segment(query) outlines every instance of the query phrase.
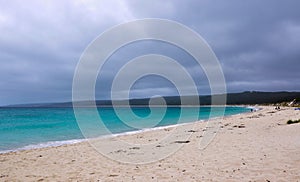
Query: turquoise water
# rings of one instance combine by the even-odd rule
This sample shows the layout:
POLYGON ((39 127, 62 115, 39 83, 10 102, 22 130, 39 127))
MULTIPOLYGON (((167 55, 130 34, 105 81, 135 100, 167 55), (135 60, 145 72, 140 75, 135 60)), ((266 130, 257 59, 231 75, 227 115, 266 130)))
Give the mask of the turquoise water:
MULTIPOLYGON (((58 145, 66 143, 74 143, 84 139, 74 114, 73 108, 0 108, 0 151, 4 151, 20 149, 35 148, 54 145, 58 145)), ((154 111, 157 111, 149 117, 150 111, 149 107, 140 107, 132 108, 134 113, 141 118, 137 120, 130 120, 133 118, 126 118, 133 123, 123 123, 116 114, 113 108, 106 107, 97 109, 105 126, 111 133, 116 134, 131 131, 135 131, 139 129, 148 128, 171 125, 181 123, 194 122, 196 117, 198 121, 208 119, 210 114, 214 117, 222 116, 223 107, 215 107, 212 113, 210 107, 190 108, 185 108, 186 113, 183 117, 179 119, 182 109, 179 107, 170 107, 166 108, 166 112, 162 119, 160 119, 159 115, 162 108, 155 108, 154 111), (199 109, 199 111, 195 114, 195 109, 199 109)), ((99 121, 95 118, 91 117, 90 113, 92 110, 88 108, 82 108, 82 113, 86 114, 86 122, 80 122, 80 128, 88 128, 92 131, 85 137, 95 137, 108 134, 104 129, 95 127, 99 121)), ((240 107, 226 107, 224 115, 226 116, 250 111, 250 108, 240 107)), ((120 112, 125 114, 128 113, 130 108, 120 108, 120 112)))

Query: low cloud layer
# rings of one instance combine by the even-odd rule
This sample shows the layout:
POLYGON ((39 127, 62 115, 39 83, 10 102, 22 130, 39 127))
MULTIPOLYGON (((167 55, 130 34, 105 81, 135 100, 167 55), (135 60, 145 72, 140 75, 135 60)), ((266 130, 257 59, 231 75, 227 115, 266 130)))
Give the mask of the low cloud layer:
MULTIPOLYGON (((196 1, 134 1, 91 1, 72 0, 66 1, 14 1, 0 2, 0 105, 23 103, 70 101, 72 96, 72 79, 77 64, 84 49, 100 34, 109 28, 118 24, 141 18, 161 18, 177 21, 189 27, 201 35, 213 49, 221 64, 226 80, 228 92, 238 92, 248 90, 271 91, 300 91, 300 15, 299 11, 300 1, 296 0, 279 1, 267 0, 263 1, 255 0, 242 1, 238 0, 222 1, 212 0, 196 1)), ((98 99, 107 99, 110 95, 109 91, 111 82, 116 71, 131 58, 140 55, 154 53, 165 55, 177 60, 185 66, 195 80, 200 94, 210 94, 209 86, 204 73, 192 60, 189 55, 167 44, 154 42, 144 42, 127 46, 115 54, 107 64, 105 69, 99 77, 96 88, 96 95, 98 99)), ((158 94, 167 95, 173 95, 177 93, 173 85, 165 80, 154 77, 149 77, 139 81, 132 89, 131 97, 147 97, 158 94)))

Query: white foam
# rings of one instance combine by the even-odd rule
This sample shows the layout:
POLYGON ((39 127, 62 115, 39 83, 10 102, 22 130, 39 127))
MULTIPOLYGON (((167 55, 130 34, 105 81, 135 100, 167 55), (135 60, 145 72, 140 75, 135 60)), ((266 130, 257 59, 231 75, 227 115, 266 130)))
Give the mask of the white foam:
POLYGON ((19 148, 11 150, 8 150, 0 151, 0 154, 3 153, 15 152, 25 150, 36 149, 50 147, 54 147, 70 144, 74 144, 82 142, 88 140, 86 139, 75 139, 71 140, 57 141, 51 141, 44 143, 33 144, 29 145, 19 148))
MULTIPOLYGON (((106 138, 115 137, 119 136, 132 135, 145 132, 159 130, 171 128, 175 128, 174 127, 186 125, 194 123, 194 122, 188 122, 186 123, 174 124, 172 125, 162 126, 151 128, 145 128, 140 130, 124 132, 120 133, 113 134, 101 136, 97 138, 106 138)), ((196 122, 203 121, 205 120, 198 120, 200 121, 194 121, 196 122)))
MULTIPOLYGON (((178 124, 163 126, 152 128, 146 128, 141 130, 124 132, 120 133, 104 135, 98 137, 86 139, 78 139, 59 141, 51 141, 44 143, 33 144, 29 145, 19 148, 11 150, 8 150, 0 151, 0 154, 12 152, 14 152, 26 150, 37 149, 51 147, 56 147, 64 145, 74 144, 79 143, 90 140, 102 138, 111 138, 119 136, 132 135, 149 131, 159 130, 164 129, 171 128, 183 125, 192 124, 190 123, 181 123, 179 124, 178 124)), ((202 121, 204 120, 199 120, 202 121)))
POLYGON ((247 106, 246 108, 252 109, 254 112, 257 111, 261 110, 263 109, 256 106, 247 106))

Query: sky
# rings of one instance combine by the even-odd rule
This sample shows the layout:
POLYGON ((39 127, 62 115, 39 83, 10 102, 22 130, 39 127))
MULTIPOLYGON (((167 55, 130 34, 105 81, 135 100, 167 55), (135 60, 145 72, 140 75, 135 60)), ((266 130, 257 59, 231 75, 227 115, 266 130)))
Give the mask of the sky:
MULTIPOLYGON (((260 91, 300 91, 300 1, 296 0, 275 1, 271 0, 230 0, 226 1, 216 0, 192 0, 182 1, 178 0, 152 1, 126 0, 122 1, 105 0, 76 0, 54 1, 47 0, 9 1, 0 0, 0 105, 72 101, 72 83, 75 70, 81 55, 86 48, 95 38, 108 29, 119 24, 145 18, 157 18, 166 19, 178 22, 192 29, 203 37, 215 53, 221 65, 226 82, 227 92, 260 91)), ((124 64, 134 57, 152 53, 165 55, 179 61, 190 73, 196 84, 200 95, 210 94, 210 90, 206 76, 187 53, 172 45, 156 41, 143 41, 125 46, 112 55, 98 77, 96 88, 96 99, 109 99, 111 83, 115 74, 124 64)), ((154 75, 140 79, 132 86, 130 94, 131 98, 149 97, 156 95, 177 95, 176 86, 166 79, 154 75)))

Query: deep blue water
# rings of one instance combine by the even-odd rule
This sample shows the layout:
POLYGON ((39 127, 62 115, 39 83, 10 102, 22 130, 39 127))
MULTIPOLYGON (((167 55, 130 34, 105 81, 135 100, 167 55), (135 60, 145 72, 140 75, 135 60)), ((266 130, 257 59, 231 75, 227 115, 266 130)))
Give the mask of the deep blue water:
MULTIPOLYGON (((0 108, 0 151, 13 150, 22 148, 28 146, 34 147, 51 145, 61 143, 67 143, 71 140, 76 141, 84 138, 79 127, 91 130, 86 137, 95 137, 109 134, 97 124, 100 121, 92 117, 92 110, 88 108, 79 109, 86 121, 82 122, 82 120, 78 126, 74 113, 73 108, 0 108)), ((162 108, 154 108, 151 116, 151 110, 147 107, 140 107, 132 108, 134 113, 139 117, 139 119, 133 118, 127 114, 130 108, 119 108, 121 114, 122 112, 128 121, 128 123, 123 123, 116 114, 113 108, 106 107, 102 108, 98 108, 98 112, 106 128, 113 134, 126 132, 146 128, 151 128, 160 126, 175 125, 173 124, 192 122, 196 120, 203 120, 208 119, 210 114, 214 117, 222 116, 222 112, 224 108, 215 106, 212 113, 210 107, 191 108, 184 108, 186 114, 179 119, 182 109, 179 107, 168 107, 162 119, 160 117, 162 108)), ((240 107, 226 107, 224 115, 226 116, 250 111, 250 108, 240 107)))

